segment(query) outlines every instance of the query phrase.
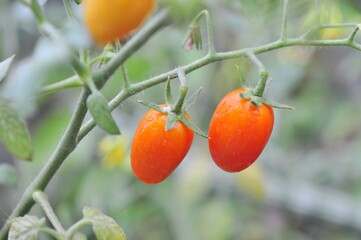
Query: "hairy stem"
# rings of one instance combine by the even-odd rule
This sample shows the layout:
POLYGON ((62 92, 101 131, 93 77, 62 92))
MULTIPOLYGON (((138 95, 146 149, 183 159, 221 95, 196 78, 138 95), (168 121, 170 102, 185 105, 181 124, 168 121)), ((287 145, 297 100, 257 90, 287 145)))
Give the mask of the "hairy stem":
POLYGON ((62 234, 65 234, 65 230, 55 213, 49 202, 47 197, 44 192, 40 191, 37 191, 33 193, 33 197, 34 201, 38 203, 41 206, 49 220, 53 226, 56 230, 58 232, 62 234))
POLYGON ((68 78, 64 80, 51 84, 41 88, 39 92, 40 94, 45 95, 49 94, 54 93, 60 90, 69 88, 80 87, 84 85, 77 75, 75 75, 73 76, 68 78))

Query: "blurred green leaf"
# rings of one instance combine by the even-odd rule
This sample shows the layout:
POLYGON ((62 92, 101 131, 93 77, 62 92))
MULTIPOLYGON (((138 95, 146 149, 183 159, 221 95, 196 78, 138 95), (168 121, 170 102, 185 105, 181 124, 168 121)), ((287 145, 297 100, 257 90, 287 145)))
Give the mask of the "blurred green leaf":
POLYGON ((38 239, 39 229, 45 226, 45 218, 39 219, 37 217, 33 216, 26 215, 23 217, 18 217, 11 220, 10 221, 9 240, 36 240, 38 239))
POLYGON ((24 122, 20 117, 16 111, 12 109, 6 101, 0 99, 0 138, 8 150, 16 157, 25 160, 32 160, 32 149, 30 136, 26 126, 24 122))
POLYGON ((98 240, 124 240, 127 238, 126 237, 123 231, 117 224, 113 219, 103 214, 103 213, 96 209, 88 207, 85 207, 83 210, 84 219, 85 218, 89 220, 93 223, 93 230, 98 240))
POLYGON ((11 165, 4 163, 2 164, 0 164, 0 184, 11 187, 15 187, 16 186, 18 182, 17 177, 15 170, 11 165))
POLYGON ((7 74, 15 56, 16 55, 14 55, 9 58, 1 62, 0 63, 0 82, 4 79, 7 74))
POLYGON ((91 94, 87 100, 87 106, 91 114, 95 121, 102 129, 111 134, 120 134, 120 131, 118 127, 111 114, 111 112, 108 106, 107 100, 105 98, 100 92, 95 92, 91 94))

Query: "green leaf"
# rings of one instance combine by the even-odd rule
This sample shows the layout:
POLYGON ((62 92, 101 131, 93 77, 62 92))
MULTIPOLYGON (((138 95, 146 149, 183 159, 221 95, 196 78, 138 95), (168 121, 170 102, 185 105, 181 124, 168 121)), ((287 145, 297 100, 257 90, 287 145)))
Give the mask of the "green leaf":
POLYGON ((88 207, 83 208, 83 214, 84 218, 91 221, 93 225, 93 230, 98 240, 126 240, 126 236, 125 236, 124 232, 111 217, 105 215, 100 211, 96 209, 88 207))
POLYGON ((15 170, 11 165, 4 163, 2 164, 0 164, 0 184, 2 184, 6 186, 13 187, 17 186, 18 181, 17 180, 17 176, 15 170))
POLYGON ((0 138, 3 143, 8 150, 16 157, 20 159, 27 160, 32 160, 32 149, 30 135, 24 122, 20 117, 15 110, 12 109, 6 101, 0 99, 0 138))
POLYGON ((88 97, 87 102, 87 106, 89 110, 90 113, 94 119, 95 122, 104 130, 110 134, 112 134, 116 135, 120 134, 120 131, 118 127, 111 114, 111 112, 108 106, 107 100, 105 98, 101 93, 97 91, 98 92, 94 92, 88 97))
POLYGON ((0 82, 4 79, 8 72, 12 62, 13 62, 15 55, 14 55, 9 58, 1 62, 0 63, 0 82))
POLYGON ((38 239, 39 229, 45 226, 45 218, 39 219, 34 216, 26 215, 23 217, 18 217, 13 219, 9 221, 10 228, 9 233, 8 240, 36 240, 38 239))

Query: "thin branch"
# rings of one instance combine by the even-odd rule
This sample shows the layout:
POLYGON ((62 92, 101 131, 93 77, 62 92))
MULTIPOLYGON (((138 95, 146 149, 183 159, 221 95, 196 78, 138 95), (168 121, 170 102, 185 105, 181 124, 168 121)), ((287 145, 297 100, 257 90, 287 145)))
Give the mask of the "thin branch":
POLYGON ((287 29, 288 13, 288 0, 284 0, 283 9, 282 21, 281 34, 280 41, 285 42, 287 39, 287 29))
POLYGON ((125 89, 129 88, 130 84, 128 73, 127 69, 125 65, 126 64, 122 64, 121 66, 121 70, 123 78, 124 86, 125 89))
POLYGON ((39 94, 46 95, 54 93, 63 89, 73 88, 76 87, 80 87, 84 85, 77 75, 75 75, 73 76, 58 82, 45 86, 40 89, 39 94))
POLYGON ((62 234, 65 234, 65 230, 55 213, 48 200, 47 196, 41 191, 37 191, 33 193, 33 197, 34 201, 38 203, 41 206, 49 220, 57 231, 58 232, 62 234))
POLYGON ((351 43, 353 42, 356 35, 360 28, 360 24, 357 24, 353 31, 348 38, 348 42, 351 43))

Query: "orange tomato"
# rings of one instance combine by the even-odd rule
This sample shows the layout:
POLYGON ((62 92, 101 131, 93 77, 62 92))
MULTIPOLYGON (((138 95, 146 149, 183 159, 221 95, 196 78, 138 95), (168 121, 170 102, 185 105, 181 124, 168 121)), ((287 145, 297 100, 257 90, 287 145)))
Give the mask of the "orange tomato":
POLYGON ((95 41, 101 44, 105 44, 119 39, 122 40, 131 32, 140 26, 144 20, 152 11, 156 3, 156 0, 84 0, 84 11, 85 23, 95 41))
POLYGON ((173 128, 167 131, 165 130, 167 115, 151 109, 145 115, 140 122, 136 130, 133 141, 131 151, 131 165, 135 176, 145 183, 150 184, 160 183, 168 177, 182 161, 188 152, 192 143, 194 135, 193 131, 183 124, 182 122, 178 121, 173 128))
POLYGON ((274 123, 274 115, 272 107, 263 104, 259 107, 254 106, 250 100, 244 99, 240 95, 244 90, 242 87, 229 93, 221 100, 214 113, 211 120, 209 130, 209 147, 211 155, 216 164, 222 169, 228 172, 238 172, 250 166, 260 155, 268 141, 272 131, 274 123))

